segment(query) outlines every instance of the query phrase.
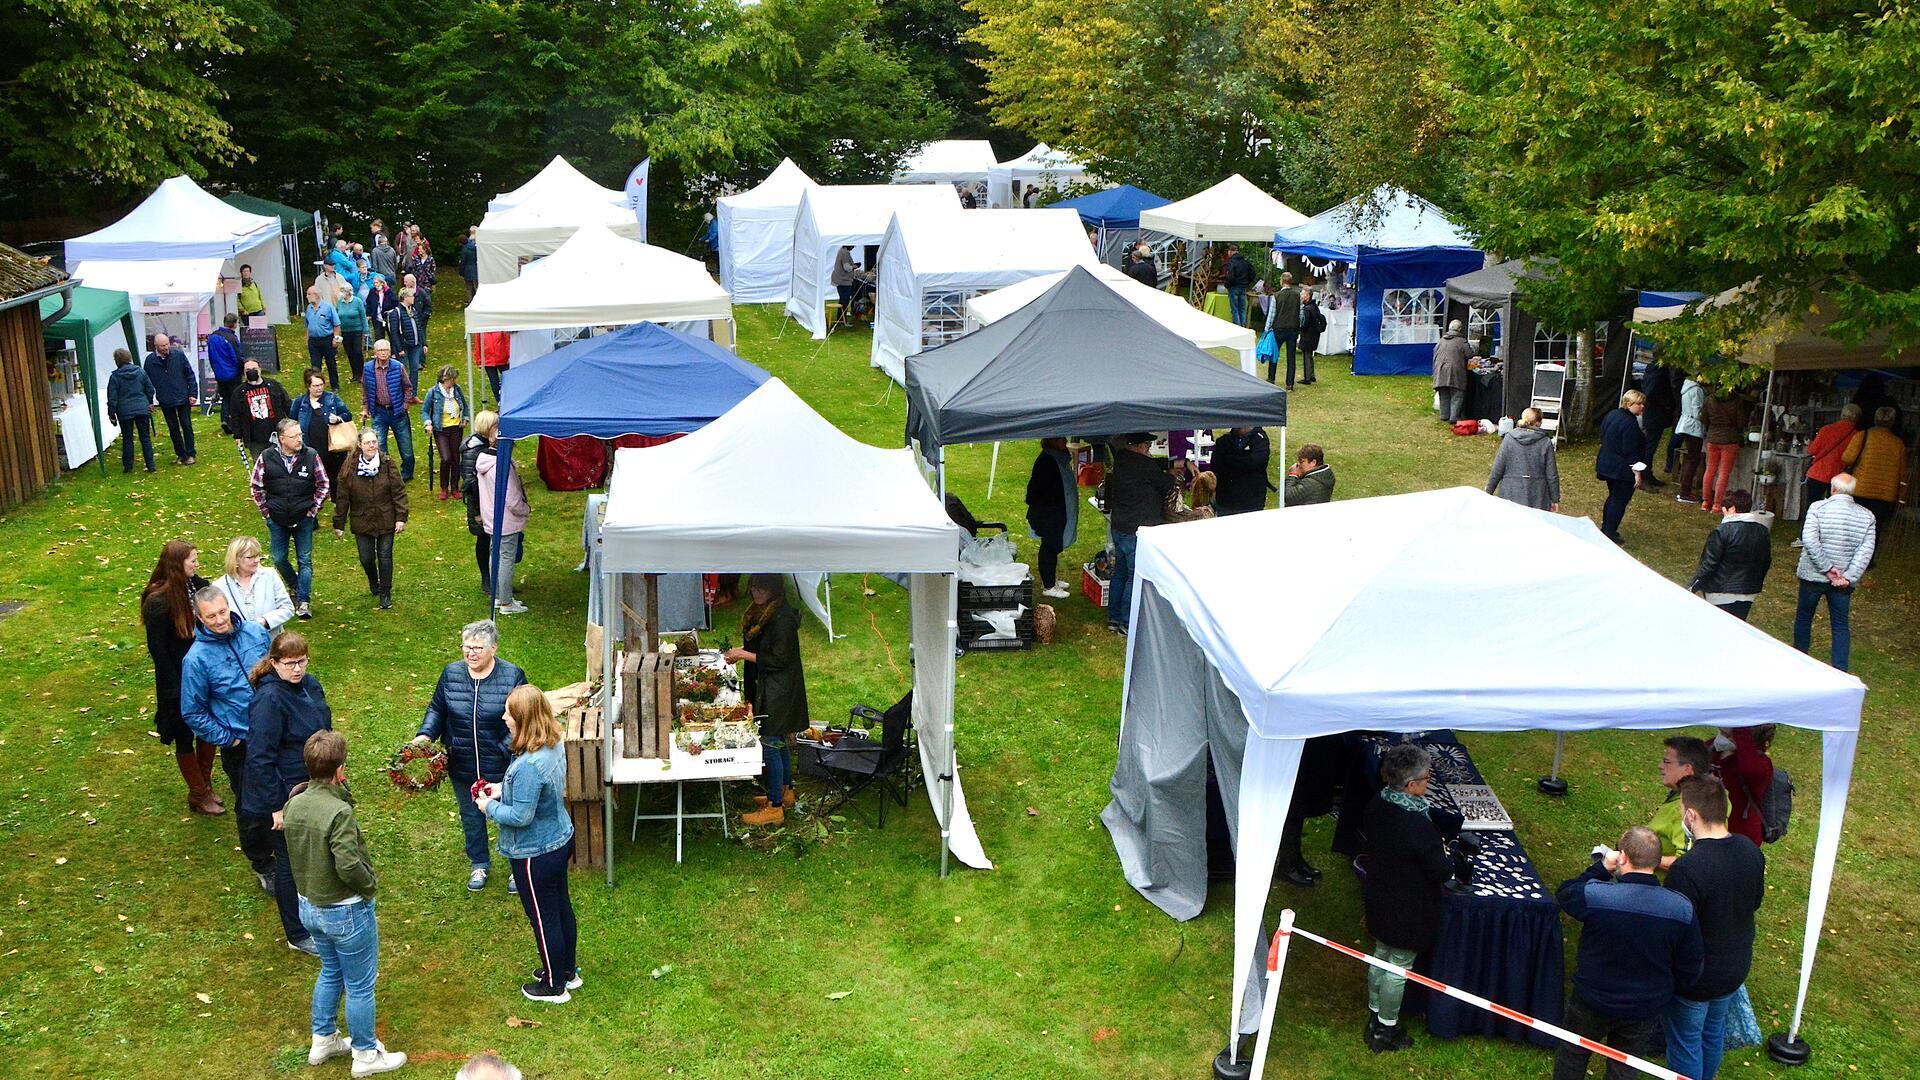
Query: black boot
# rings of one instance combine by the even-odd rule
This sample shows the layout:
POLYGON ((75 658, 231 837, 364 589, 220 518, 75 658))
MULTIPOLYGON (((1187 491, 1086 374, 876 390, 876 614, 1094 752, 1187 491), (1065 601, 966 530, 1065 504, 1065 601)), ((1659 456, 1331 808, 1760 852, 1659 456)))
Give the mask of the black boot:
POLYGON ((1282 879, 1296 886, 1309 889, 1317 884, 1315 877, 1304 864, 1296 863, 1284 865, 1279 872, 1282 879))

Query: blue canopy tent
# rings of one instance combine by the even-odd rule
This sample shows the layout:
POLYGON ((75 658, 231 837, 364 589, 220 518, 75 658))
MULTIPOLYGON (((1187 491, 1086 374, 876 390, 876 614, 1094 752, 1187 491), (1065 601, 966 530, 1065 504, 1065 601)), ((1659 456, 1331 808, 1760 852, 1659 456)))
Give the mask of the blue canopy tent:
MULTIPOLYGON (((637 323, 602 336, 580 340, 534 360, 510 368, 503 379, 499 429, 499 455, 510 462, 514 440, 534 436, 615 438, 627 435, 656 436, 682 434, 697 430, 732 408, 769 378, 768 373, 715 343, 652 323, 637 323)), ((493 503, 495 521, 504 520, 508 470, 497 469, 493 503)), ((493 539, 491 561, 495 576, 500 572, 500 539, 493 539)))
POLYGON ((1292 254, 1320 263, 1345 262, 1355 269, 1353 370, 1356 375, 1430 373, 1433 344, 1438 341, 1446 324, 1445 280, 1481 268, 1484 254, 1440 210, 1423 199, 1385 185, 1371 193, 1330 209, 1304 223, 1275 233, 1275 255, 1292 254))
POLYGON ((1118 267, 1121 256, 1140 234, 1139 216, 1141 212, 1167 205, 1170 200, 1131 185, 1121 186, 1051 203, 1050 207, 1071 209, 1077 212, 1084 223, 1098 232, 1096 251, 1101 261, 1118 267))

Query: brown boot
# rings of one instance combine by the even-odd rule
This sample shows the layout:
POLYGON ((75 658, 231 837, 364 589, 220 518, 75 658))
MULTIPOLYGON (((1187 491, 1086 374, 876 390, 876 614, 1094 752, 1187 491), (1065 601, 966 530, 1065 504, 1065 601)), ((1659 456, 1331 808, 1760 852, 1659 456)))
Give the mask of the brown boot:
POLYGON ((202 775, 196 756, 192 753, 178 753, 175 760, 188 787, 188 807, 190 812, 209 815, 217 815, 225 812, 224 807, 214 801, 202 775))
POLYGON ((215 808, 215 813, 224 813, 226 809, 214 786, 214 768, 218 754, 218 747, 203 741, 197 744, 196 759, 209 800, 215 808))
POLYGON ((744 814, 741 819, 744 824, 751 826, 771 826, 784 824, 785 814, 784 808, 770 805, 757 811, 744 814))
MULTIPOLYGON (((785 786, 783 794, 783 804, 790 807, 796 805, 796 795, 793 786, 785 786)), ((763 809, 770 805, 770 798, 765 795, 754 796, 752 801, 755 808, 763 809)))

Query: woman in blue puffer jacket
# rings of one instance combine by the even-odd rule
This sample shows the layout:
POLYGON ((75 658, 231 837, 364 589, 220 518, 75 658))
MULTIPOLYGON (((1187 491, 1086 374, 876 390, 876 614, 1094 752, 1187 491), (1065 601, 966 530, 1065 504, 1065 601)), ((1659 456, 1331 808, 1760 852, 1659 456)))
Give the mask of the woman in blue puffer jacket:
POLYGON ((501 783, 483 787, 478 798, 482 811, 499 825, 499 845, 510 866, 524 908, 535 933, 540 962, 533 981, 522 986, 523 995, 533 1001, 559 1004, 570 1000, 570 991, 581 985, 576 966, 577 925, 568 893, 567 874, 574 831, 563 801, 566 778, 564 734, 543 692, 533 685, 521 685, 508 697, 506 722, 515 756, 501 783))
POLYGON ((520 668, 497 657, 498 629, 490 619, 468 624, 462 631, 462 659, 448 664, 441 673, 414 742, 440 741, 447 749, 447 775, 453 784, 471 870, 467 888, 477 892, 485 887, 491 869, 486 819, 476 805, 473 787, 477 779, 496 784, 504 777, 510 755, 505 719, 508 694, 528 681, 520 668))
POLYGON ((317 731, 331 729, 331 711, 319 680, 308 672, 309 650, 305 636, 291 631, 280 634, 247 676, 254 689, 248 708, 248 727, 239 811, 242 815, 271 820, 274 855, 273 893, 287 939, 293 947, 317 955, 301 917, 286 839, 280 824, 284 808, 293 789, 308 780, 303 751, 307 738, 317 731))

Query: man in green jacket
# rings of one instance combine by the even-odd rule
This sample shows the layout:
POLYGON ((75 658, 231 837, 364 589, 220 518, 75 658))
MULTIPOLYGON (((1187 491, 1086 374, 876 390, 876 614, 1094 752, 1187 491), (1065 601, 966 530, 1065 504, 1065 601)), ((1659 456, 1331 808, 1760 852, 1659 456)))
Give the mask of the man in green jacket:
POLYGON ((1326 503, 1331 501, 1335 484, 1334 472, 1325 462, 1322 448, 1312 443, 1299 447, 1295 463, 1289 468, 1285 481, 1284 506, 1290 506, 1326 503))
POLYGON ((331 729, 314 732, 302 747, 310 781, 297 787, 278 817, 285 836, 302 918, 323 962, 312 995, 310 1065, 317 1065, 339 1054, 351 1053, 355 1078, 392 1071, 406 1064, 406 1054, 388 1051, 375 1037, 375 983, 379 937, 374 912, 375 875, 354 812, 354 801, 346 789, 346 741, 331 729), (344 996, 348 1038, 341 1037, 335 1019, 344 996))

